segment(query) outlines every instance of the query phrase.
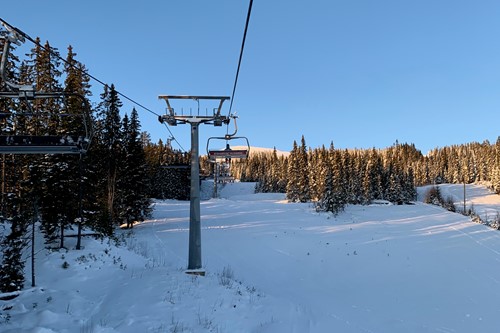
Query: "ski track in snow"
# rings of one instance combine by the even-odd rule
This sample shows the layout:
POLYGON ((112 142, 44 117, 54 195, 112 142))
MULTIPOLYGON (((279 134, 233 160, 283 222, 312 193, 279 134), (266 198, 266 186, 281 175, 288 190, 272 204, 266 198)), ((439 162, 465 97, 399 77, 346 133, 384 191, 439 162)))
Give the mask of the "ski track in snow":
MULTIPOLYGON (((439 207, 417 203, 405 206, 380 205, 347 207, 345 212, 336 217, 323 213, 316 213, 310 204, 286 204, 282 194, 252 194, 255 184, 237 183, 220 187, 220 199, 210 199, 211 185, 204 183, 202 204, 202 255, 206 278, 184 275, 188 253, 189 203, 170 200, 156 201, 152 218, 135 227, 133 236, 127 239, 127 248, 115 248, 110 245, 89 242, 84 252, 51 253, 44 262, 39 283, 44 286, 25 292, 11 302, 13 319, 9 324, 0 324, 2 332, 72 332, 120 333, 145 332, 187 332, 320 333, 325 332, 362 333, 438 332, 442 333, 497 332, 500 325, 500 309, 497 305, 500 294, 500 232, 472 222, 460 214, 450 213, 439 207), (222 285, 222 272, 228 268, 234 275, 222 285), (70 268, 62 272, 60 266, 63 260, 70 262, 70 268), (93 259, 89 253, 95 253, 95 260, 77 259, 81 254, 93 259)), ((481 215, 500 208, 500 201, 483 187, 471 185, 469 201, 481 215)), ((461 186, 442 184, 442 193, 460 200, 461 186)), ((419 189, 420 197, 425 189, 419 189)))
MULTIPOLYGON (((397 251, 398 246, 414 238, 421 238, 410 251, 412 256, 419 253, 419 247, 430 241, 426 237, 438 237, 434 243, 440 243, 442 238, 451 239, 460 238, 461 243, 465 237, 497 256, 499 252, 484 242, 481 237, 484 227, 472 224, 464 217, 456 215, 450 220, 450 214, 437 207, 419 205, 415 208, 410 206, 396 207, 350 207, 341 218, 327 220, 327 215, 314 213, 309 205, 294 204, 288 205, 284 217, 274 218, 280 207, 283 198, 276 195, 259 194, 250 196, 242 193, 241 187, 235 194, 225 194, 223 188, 220 200, 211 200, 202 204, 204 232, 228 232, 222 243, 218 235, 212 244, 211 235, 204 235, 204 252, 208 268, 220 267, 233 261, 240 271, 268 295, 285 299, 290 303, 288 312, 281 311, 287 332, 321 332, 329 327, 336 327, 346 332, 377 332, 379 317, 388 316, 379 310, 380 295, 369 297, 372 304, 363 304, 363 298, 356 301, 346 295, 347 304, 335 304, 335 291, 330 298, 321 298, 322 293, 329 293, 336 276, 334 269, 313 260, 317 255, 325 262, 335 265, 335 257, 341 266, 347 257, 346 267, 352 266, 351 259, 365 254, 364 247, 373 246, 370 250, 386 259, 400 255, 397 251), (262 262, 228 249, 239 248, 246 252, 251 251, 253 245, 267 258, 262 262), (339 253, 326 253, 322 247, 329 243, 346 257, 336 258, 339 253), (387 209, 403 212, 397 217, 386 216, 387 209), (334 237, 339 233, 345 233, 342 244, 337 244, 334 237), (473 233, 461 230, 470 226, 481 228, 473 233), (414 209, 427 211, 426 215, 413 215, 414 209), (331 242, 324 240, 322 234, 333 237, 331 242), (371 319, 366 323, 358 319, 366 316, 371 319), (326 276, 331 276, 331 281, 321 282, 326 276), (367 211, 371 212, 375 218, 367 218, 367 211), (314 281, 315 276, 321 277, 319 283, 314 281), (351 238, 348 234, 354 231, 355 236, 351 238), (242 238, 242 232, 251 240, 242 238), (292 219, 296 223, 282 220, 292 219), (237 242, 231 241, 232 236, 237 242)), ((454 331, 445 325, 432 328, 420 323, 421 319, 417 314, 404 319, 386 318, 389 327, 412 331, 454 331)), ((370 275, 366 267, 355 267, 363 270, 369 280, 370 275)), ((352 279, 353 284, 363 285, 363 278, 359 280, 352 279)), ((425 256, 422 256, 417 264, 425 266, 425 256)), ((349 281, 349 276, 340 274, 342 282, 349 281)), ((399 283, 398 279, 394 277, 391 283, 399 283)), ((383 281, 376 281, 379 289, 383 281)), ((373 266, 365 261, 364 266, 373 266)), ((421 288, 425 288, 425 283, 421 283, 421 288)), ((414 273, 414 267, 408 271, 414 273)), ((391 293, 395 298, 398 293, 391 293)), ((393 270, 397 267, 388 266, 393 270)), ((435 311, 441 311, 439 306, 435 311)))

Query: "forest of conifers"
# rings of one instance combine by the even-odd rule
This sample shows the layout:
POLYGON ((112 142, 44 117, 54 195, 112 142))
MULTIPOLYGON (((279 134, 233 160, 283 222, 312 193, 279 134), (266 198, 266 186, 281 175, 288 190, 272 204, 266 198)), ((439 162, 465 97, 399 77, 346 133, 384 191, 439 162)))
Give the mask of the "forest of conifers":
MULTIPOLYGON (((24 285, 25 250, 30 242, 31 227, 36 226, 42 230, 47 246, 65 248, 65 238, 70 230, 90 230, 97 234, 112 235, 115 228, 121 224, 131 228, 135 222, 144 220, 150 213, 152 198, 189 200, 189 188, 188 169, 189 153, 173 150, 169 144, 151 142, 148 133, 141 131, 138 113, 135 109, 123 110, 119 94, 113 85, 106 85, 89 112, 93 123, 92 140, 88 153, 80 155, 2 155, 0 164, 2 193, 1 200, 0 244, 2 253, 2 268, 0 272, 0 293, 21 290, 24 285)), ((348 204, 368 204, 378 198, 402 205, 416 199, 416 186, 445 182, 457 183, 487 182, 495 192, 500 193, 500 139, 495 142, 470 143, 436 149, 424 156, 414 145, 397 143, 386 149, 338 149, 333 146, 310 149, 303 137, 299 145, 294 141, 292 151, 286 156, 276 152, 251 154, 248 160, 232 161, 231 173, 242 181, 257 182, 256 190, 262 192, 283 192, 291 202, 315 202, 318 209, 338 213, 348 204)), ((37 91, 78 93, 89 99, 92 95, 89 77, 85 74, 85 66, 77 61, 72 48, 68 46, 65 64, 47 50, 58 53, 46 42, 45 47, 35 46, 23 61, 14 56, 10 57, 8 67, 10 79, 23 84, 34 85, 37 91)), ((19 114, 15 123, 8 118, 0 118, 1 135, 30 134, 51 130, 61 134, 79 131, 78 125, 70 122, 42 123, 40 117, 24 115, 30 102, 18 100, 0 99, 0 113, 19 114)), ((36 114, 82 113, 78 105, 38 101, 30 106, 36 114)), ((210 174, 211 165, 206 158, 201 158, 201 170, 206 175, 210 174)), ((4 83, 0 82, 1 91, 9 90, 4 83)))
POLYGON ((416 199, 416 186, 444 183, 467 183, 484 182, 496 192, 500 194, 500 138, 493 144, 487 141, 480 143, 470 143, 435 149, 424 156, 413 144, 404 144, 396 143, 387 149, 336 149, 332 143, 329 148, 307 149, 303 136, 300 145, 294 142, 293 150, 288 157, 275 153, 263 153, 252 155, 248 161, 234 163, 232 172, 244 181, 258 181, 257 190, 263 192, 280 192, 287 193, 287 198, 292 201, 317 201, 319 209, 337 213, 347 204, 366 204, 378 199, 385 200, 395 203, 406 203, 416 199))
MULTIPOLYGON (((63 121, 87 111, 92 123, 89 150, 83 155, 18 154, 5 154, 0 157, 1 187, 0 208, 0 245, 2 264, 0 272, 0 292, 16 291, 22 288, 24 281, 25 248, 32 242, 30 236, 35 225, 41 229, 47 246, 61 248, 65 247, 65 239, 70 229, 72 234, 78 233, 77 249, 79 248, 82 230, 102 235, 111 235, 118 225, 132 227, 134 222, 143 220, 151 211, 151 198, 166 198, 187 199, 189 194, 185 169, 167 169, 168 165, 186 164, 189 157, 187 153, 175 152, 161 142, 157 144, 151 142, 147 133, 142 133, 137 110, 121 110, 122 106, 118 93, 113 85, 105 85, 97 103, 87 110, 73 100, 6 98, 0 99, 0 133, 3 137, 22 136, 70 135, 81 132, 82 122, 63 121)), ((85 66, 75 59, 76 55, 70 46, 63 65, 58 57, 58 52, 47 43, 42 48, 39 44, 26 55, 28 60, 21 61, 14 55, 10 56, 7 66, 7 80, 21 85, 34 86, 36 94, 66 92, 76 93, 88 99, 91 95, 90 78, 85 74, 85 66)), ((0 81, 1 92, 11 90, 5 82, 0 81)))

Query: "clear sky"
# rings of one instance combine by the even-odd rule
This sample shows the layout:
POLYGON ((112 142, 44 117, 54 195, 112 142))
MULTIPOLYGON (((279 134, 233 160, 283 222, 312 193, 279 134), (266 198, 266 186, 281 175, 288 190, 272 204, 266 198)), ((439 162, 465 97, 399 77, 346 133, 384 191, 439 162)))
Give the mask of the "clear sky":
MULTIPOLYGON (((301 0, 255 0, 233 107, 239 116, 239 134, 248 137, 252 145, 290 151, 293 141, 304 135, 309 147, 333 144, 339 148, 385 148, 396 141, 413 143, 424 153, 433 148, 482 140, 497 141, 500 115, 500 2, 495 0, 301 0)), ((3 0, 0 17, 32 36, 47 40, 65 56, 67 46, 71 44, 78 54, 77 59, 85 63, 91 74, 108 83, 113 83, 119 91, 159 113, 165 113, 165 102, 158 99, 158 95, 231 95, 249 1, 226 0, 104 1, 25 0, 20 2, 3 0)), ((153 115, 138 107, 143 130, 150 132, 154 141, 170 135, 153 115)), ((185 150, 190 148, 189 125, 180 125, 170 129, 185 150)), ((225 135, 226 129, 205 125, 200 130, 200 146, 204 147, 207 136, 225 135)), ((102 86, 93 81, 94 100, 102 91, 102 86)), ((190 106, 197 110, 197 103, 173 106, 188 112, 190 106)), ((129 112, 134 105, 124 100, 123 112, 129 112)), ((222 111, 228 113, 229 102, 222 111)))

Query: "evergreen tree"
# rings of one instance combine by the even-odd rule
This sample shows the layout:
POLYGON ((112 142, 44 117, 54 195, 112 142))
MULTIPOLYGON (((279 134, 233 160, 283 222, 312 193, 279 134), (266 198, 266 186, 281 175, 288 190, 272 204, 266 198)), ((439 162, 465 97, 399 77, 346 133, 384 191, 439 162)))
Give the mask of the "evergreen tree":
POLYGON ((309 177, 308 166, 308 156, 307 149, 304 136, 302 136, 301 141, 301 145, 298 150, 298 164, 299 172, 298 176, 299 198, 299 202, 307 202, 311 200, 310 191, 309 177))
POLYGON ((103 231, 108 232, 112 232, 113 226, 105 224, 109 222, 113 224, 118 224, 116 206, 116 190, 118 171, 118 162, 122 160, 123 155, 121 125, 122 125, 119 112, 122 105, 114 85, 109 86, 105 86, 104 91, 101 95, 101 102, 98 108, 98 128, 100 132, 96 134, 96 156, 99 160, 99 168, 102 181, 98 185, 101 189, 100 201, 101 199, 103 209, 100 214, 103 224, 103 231))
POLYGON ((335 197, 335 187, 332 167, 330 164, 327 168, 326 176, 324 182, 325 182, 323 191, 322 196, 318 203, 317 209, 322 211, 331 212, 337 215, 338 211, 338 203, 335 197))
POLYGON ((288 159, 288 180, 286 190, 286 197, 288 201, 293 202, 300 202, 300 194, 299 179, 301 170, 300 169, 299 154, 299 150, 296 141, 293 142, 293 147, 288 159))
POLYGON ((363 187, 363 182, 365 175, 365 164, 363 155, 359 151, 355 151, 352 153, 351 168, 350 187, 350 197, 349 202, 353 204, 360 204, 364 202, 363 187))
POLYGON ((328 152, 328 161, 326 168, 326 175, 324 179, 325 183, 323 187, 322 197, 319 202, 319 208, 324 211, 331 212, 335 215, 342 211, 347 203, 346 188, 346 180, 344 176, 344 171, 343 167, 342 154, 340 151, 335 150, 332 143, 328 152))
POLYGON ((0 245, 2 250, 2 262, 0 272, 0 292, 9 292, 21 290, 24 286, 25 279, 24 276, 24 270, 25 262, 23 258, 23 251, 27 244, 26 237, 27 231, 29 224, 31 212, 28 201, 28 190, 23 186, 25 183, 23 179, 24 177, 20 166, 15 166, 10 188, 11 189, 6 198, 7 213, 8 217, 2 222, 10 226, 10 232, 5 236, 0 245))
MULTIPOLYGON (((42 219, 41 226, 47 245, 59 239, 60 247, 64 247, 64 231, 68 224, 68 219, 71 219, 72 207, 66 204, 68 193, 66 186, 68 182, 67 172, 68 162, 68 157, 46 155, 39 158, 35 156, 26 161, 33 167, 44 171, 44 187, 38 187, 42 193, 35 194, 40 198, 40 212, 42 219)), ((50 46, 49 42, 45 43, 44 47, 40 47, 40 42, 37 38, 37 44, 28 56, 30 59, 27 64, 25 78, 34 84, 36 90, 40 92, 59 93, 63 90, 58 80, 61 76, 59 56, 58 50, 50 46)), ((56 98, 46 98, 42 99, 35 99, 32 104, 37 116, 25 119, 26 131, 32 135, 56 135, 64 132, 61 116, 63 109, 62 99, 56 98)), ((28 171, 27 178, 31 175, 28 171)))
MULTIPOLYGON (((71 136, 76 140, 81 139, 76 137, 84 134, 90 137, 85 139, 91 140, 92 134, 92 128, 86 128, 86 126, 91 126, 92 118, 92 110, 88 109, 89 103, 87 97, 92 95, 90 89, 89 78, 86 74, 86 67, 75 59, 77 54, 73 51, 73 47, 69 45, 64 70, 66 77, 64 84, 64 91, 68 96, 66 100, 66 112, 69 116, 63 118, 62 134, 71 136), (73 96, 75 93, 82 97, 73 96)), ((95 205, 94 194, 91 186, 85 187, 86 179, 95 172, 93 165, 89 163, 91 151, 86 154, 80 154, 80 156, 68 156, 64 158, 68 161, 66 173, 68 177, 65 192, 69 194, 67 197, 67 205, 73 208, 72 216, 73 222, 77 222, 78 226, 78 231, 77 250, 80 246, 82 229, 84 225, 89 225, 88 222, 94 214, 96 210, 95 205), (87 187, 89 193, 84 192, 87 187)))
POLYGON ((136 109, 134 108, 131 113, 130 122, 127 114, 123 119, 123 142, 125 150, 123 163, 120 164, 118 181, 117 185, 118 191, 117 201, 118 215, 119 219, 129 228, 133 227, 133 221, 143 221, 145 217, 149 215, 150 211, 150 200, 147 194, 146 179, 146 159, 140 135, 140 125, 136 109))
POLYGON ((147 168, 148 196, 160 199, 167 199, 188 200, 190 193, 190 183, 189 178, 190 174, 189 165, 189 155, 173 149, 170 145, 165 145, 160 139, 157 145, 152 143, 147 139, 144 144, 144 149, 147 168))
POLYGON ((2 262, 0 273, 0 292, 9 292, 21 290, 24 286, 25 279, 24 276, 24 269, 25 263, 22 256, 23 249, 26 247, 26 241, 24 240, 26 236, 28 224, 26 220, 26 215, 20 213, 9 220, 10 224, 10 232, 2 241, 0 245, 3 253, 2 262))
POLYGON ((395 171, 391 171, 389 174, 389 179, 388 186, 386 194, 386 199, 392 203, 401 204, 405 201, 402 193, 403 191, 401 184, 400 175, 395 171))

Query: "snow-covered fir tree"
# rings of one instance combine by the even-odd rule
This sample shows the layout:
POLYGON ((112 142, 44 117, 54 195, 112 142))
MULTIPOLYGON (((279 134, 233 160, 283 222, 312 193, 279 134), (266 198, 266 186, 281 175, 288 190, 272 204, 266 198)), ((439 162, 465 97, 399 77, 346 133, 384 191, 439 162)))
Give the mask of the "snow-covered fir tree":
POLYGON ((300 200, 299 175, 301 171, 298 159, 299 159, 299 155, 298 148, 296 141, 293 142, 293 147, 288 158, 287 180, 286 195, 288 201, 293 202, 299 202, 300 200))
POLYGON ((147 195, 146 168, 146 160, 143 146, 140 135, 140 124, 137 112, 135 108, 131 112, 130 121, 128 115, 124 115, 122 128, 123 134, 124 158, 120 164, 118 172, 117 197, 118 218, 129 227, 132 227, 135 221, 143 221, 149 215, 151 201, 147 195))
POLYGON ((288 172, 287 195, 287 199, 291 202, 308 202, 310 198, 309 176, 307 147, 306 146, 304 137, 302 136, 300 148, 294 140, 292 152, 290 154, 288 162, 288 172))

